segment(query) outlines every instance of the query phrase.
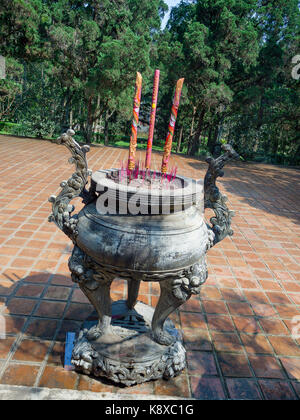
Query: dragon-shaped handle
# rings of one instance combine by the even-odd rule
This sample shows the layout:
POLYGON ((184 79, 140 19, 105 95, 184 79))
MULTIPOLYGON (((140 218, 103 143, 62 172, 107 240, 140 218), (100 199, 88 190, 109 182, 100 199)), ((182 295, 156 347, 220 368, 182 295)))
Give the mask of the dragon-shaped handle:
POLYGON ((225 153, 215 159, 210 157, 205 160, 209 165, 204 181, 204 208, 211 208, 216 215, 210 219, 212 225, 212 229, 208 224, 209 241, 208 248, 213 246, 225 238, 227 235, 232 236, 233 232, 231 228, 231 220, 234 215, 234 212, 229 210, 226 204, 227 200, 227 197, 221 193, 216 185, 216 181, 218 177, 222 177, 225 173, 221 170, 227 162, 233 159, 239 159, 239 155, 235 151, 230 144, 223 144, 222 147, 225 153))
POLYGON ((77 215, 71 215, 75 208, 70 203, 71 200, 79 196, 86 199, 88 193, 85 188, 88 181, 88 176, 90 176, 91 172, 88 168, 86 157, 86 153, 90 150, 89 146, 85 145, 81 147, 72 137, 76 133, 71 129, 53 142, 65 145, 71 152, 72 156, 69 160, 69 163, 73 164, 74 163, 76 167, 76 172, 70 177, 68 181, 63 181, 60 185, 62 189, 58 196, 53 195, 48 199, 52 204, 52 213, 49 217, 49 222, 55 222, 58 227, 69 237, 75 242, 77 234, 77 224, 78 220, 77 215))

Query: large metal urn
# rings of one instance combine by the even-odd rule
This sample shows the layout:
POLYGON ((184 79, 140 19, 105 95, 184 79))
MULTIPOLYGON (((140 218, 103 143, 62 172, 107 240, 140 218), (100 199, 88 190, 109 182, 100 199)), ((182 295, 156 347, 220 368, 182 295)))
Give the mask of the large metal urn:
POLYGON ((167 379, 180 373, 185 367, 185 352, 180 335, 168 316, 195 294, 199 294, 201 285, 207 280, 206 253, 213 245, 232 233, 230 226, 233 213, 226 207, 226 197, 221 194, 215 183, 217 177, 223 176, 222 169, 227 160, 239 157, 229 145, 223 145, 224 153, 217 159, 207 159, 209 166, 204 182, 177 176, 174 188, 147 188, 117 182, 119 169, 102 170, 93 173, 87 168, 86 154, 88 146, 81 147, 73 138, 74 133, 70 130, 58 139, 58 143, 65 145, 72 153, 71 161, 76 165, 76 171, 69 180, 61 183, 62 190, 57 197, 51 196, 49 200, 54 207, 50 218, 75 244, 69 263, 73 281, 77 283, 96 310, 99 318, 97 322, 85 323, 74 346, 72 361, 78 371, 108 378, 117 383, 131 385, 163 377, 167 379), (153 308, 137 300, 141 281, 150 282, 159 282, 161 291, 157 306, 153 308), (125 279, 128 283, 128 299, 111 303, 110 292, 115 277, 125 279), (70 204, 71 200, 80 195, 86 205, 77 215, 73 215, 74 206, 70 204), (212 208, 216 214, 211 220, 211 227, 204 221, 204 208, 212 208), (85 190, 90 175, 91 179, 89 190, 85 190))

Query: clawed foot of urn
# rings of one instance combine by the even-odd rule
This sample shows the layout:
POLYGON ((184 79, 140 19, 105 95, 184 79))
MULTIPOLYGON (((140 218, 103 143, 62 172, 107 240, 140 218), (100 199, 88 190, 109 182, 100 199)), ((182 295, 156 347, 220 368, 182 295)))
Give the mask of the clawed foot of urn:
POLYGON ((168 346, 172 344, 176 341, 176 338, 164 330, 159 330, 157 331, 153 331, 152 336, 153 340, 158 343, 162 345, 168 346))
POLYGON ((98 339, 99 338, 104 334, 104 330, 102 329, 97 325, 89 329, 89 330, 86 334, 86 336, 89 341, 93 341, 98 339))
POLYGON ((93 366, 93 362, 97 355, 86 338, 82 330, 73 350, 72 359, 71 363, 78 369, 88 375, 92 372, 93 366))

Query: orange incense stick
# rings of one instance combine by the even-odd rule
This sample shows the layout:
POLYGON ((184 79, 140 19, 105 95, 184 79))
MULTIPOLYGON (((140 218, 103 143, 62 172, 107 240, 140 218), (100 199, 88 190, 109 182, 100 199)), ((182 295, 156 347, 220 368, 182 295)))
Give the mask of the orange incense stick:
POLYGON ((171 153, 173 139, 175 127, 177 116, 179 105, 181 93, 184 81, 184 78, 182 78, 177 81, 173 103, 171 112, 171 116, 168 129, 168 132, 164 148, 164 152, 162 162, 161 171, 162 173, 166 173, 168 169, 168 165, 171 153))
POLYGON ((141 98, 142 82, 142 78, 141 73, 137 72, 134 101, 133 108, 132 133, 130 140, 129 153, 128 164, 128 168, 131 172, 135 167, 135 161, 137 142, 137 128, 139 120, 139 115, 141 98))
POLYGON ((156 115, 157 101, 159 85, 160 72, 161 71, 157 70, 155 71, 154 82, 152 100, 152 104, 150 117, 149 130, 147 146, 145 165, 145 168, 148 169, 150 168, 151 162, 152 145, 154 132, 155 120, 156 115))

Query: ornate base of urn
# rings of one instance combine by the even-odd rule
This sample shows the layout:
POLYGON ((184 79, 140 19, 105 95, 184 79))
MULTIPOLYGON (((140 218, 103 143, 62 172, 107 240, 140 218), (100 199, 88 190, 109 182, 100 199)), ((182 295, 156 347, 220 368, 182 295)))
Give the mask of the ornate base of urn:
POLYGON ((181 338, 172 321, 167 318, 164 329, 175 339, 169 346, 159 344, 153 340, 151 326, 154 312, 153 308, 138 301, 134 309, 129 309, 125 300, 120 300, 112 304, 112 321, 110 326, 103 335, 96 339, 90 339, 91 332, 97 326, 97 321, 85 323, 75 344, 72 357, 72 363, 79 372, 98 377, 103 376, 119 384, 129 386, 161 378, 168 379, 177 375, 185 368, 186 363, 185 350, 181 342, 181 338))
POLYGON ((127 386, 160 378, 168 379, 179 374, 186 366, 184 349, 181 336, 168 316, 189 299, 192 294, 199 294, 200 286, 207 278, 206 265, 204 260, 185 269, 162 272, 141 272, 125 269, 121 270, 116 267, 97 263, 76 245, 69 261, 69 267, 72 274, 72 280, 77 283, 96 309, 99 320, 94 322, 86 322, 83 326, 75 345, 72 357, 72 363, 78 371, 96 376, 103 376, 113 381, 127 386), (160 282, 161 294, 155 309, 137 300, 141 280, 160 282), (128 280, 128 299, 111 303, 110 290, 113 281, 117 276, 128 280))
POLYGON ((71 361, 77 370, 90 375, 103 376, 115 382, 128 386, 160 378, 168 378, 178 375, 185 367, 185 353, 180 334, 168 317, 194 294, 200 294, 200 286, 207 280, 206 252, 219 241, 233 233, 230 227, 233 213, 226 207, 226 197, 221 194, 215 183, 217 178, 223 175, 222 169, 227 160, 239 157, 228 144, 223 147, 225 153, 216 159, 207 159, 209 168, 203 182, 177 176, 171 185, 164 185, 165 177, 147 179, 144 175, 141 185, 137 179, 119 177, 119 170, 114 169, 92 173, 88 170, 86 159, 87 146, 80 147, 71 136, 75 133, 70 131, 57 140, 72 152, 71 163, 75 163, 76 171, 69 180, 61 183, 62 190, 58 196, 51 196, 49 200, 53 203, 50 219, 75 243, 69 266, 73 281, 77 283, 97 312, 98 321, 85 323, 75 344, 71 361), (160 296, 155 309, 137 301, 141 281, 148 282, 160 282, 160 296), (116 278, 125 279, 128 285, 128 300, 111 303, 110 288, 116 278), (81 196, 86 206, 76 215, 72 215, 74 208, 70 203, 71 199, 81 196), (211 218, 212 228, 204 221, 204 208, 214 209, 215 217, 211 218), (88 192, 85 187, 91 174, 91 185, 88 192))

